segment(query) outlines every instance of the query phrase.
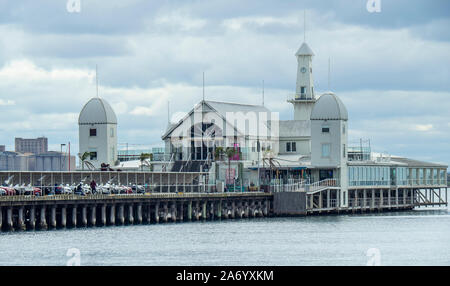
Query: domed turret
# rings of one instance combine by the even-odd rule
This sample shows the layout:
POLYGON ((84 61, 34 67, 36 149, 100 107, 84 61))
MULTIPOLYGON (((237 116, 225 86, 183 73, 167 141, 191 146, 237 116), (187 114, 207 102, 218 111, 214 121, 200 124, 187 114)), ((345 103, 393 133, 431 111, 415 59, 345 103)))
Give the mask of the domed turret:
POLYGON ((102 163, 108 164, 111 166, 115 166, 117 159, 117 118, 114 111, 107 101, 100 98, 96 97, 91 99, 85 104, 80 113, 78 122, 79 126, 79 150, 80 154, 89 153, 88 161, 97 168, 100 168, 102 163))
POLYGON ((103 99, 99 98, 93 98, 87 102, 80 113, 78 123, 81 124, 117 124, 117 119, 115 113, 109 103, 103 99))
POLYGON ((348 115, 347 110, 345 106, 342 102, 333 92, 328 92, 322 95, 315 103, 311 113, 311 120, 343 120, 348 121, 348 115))

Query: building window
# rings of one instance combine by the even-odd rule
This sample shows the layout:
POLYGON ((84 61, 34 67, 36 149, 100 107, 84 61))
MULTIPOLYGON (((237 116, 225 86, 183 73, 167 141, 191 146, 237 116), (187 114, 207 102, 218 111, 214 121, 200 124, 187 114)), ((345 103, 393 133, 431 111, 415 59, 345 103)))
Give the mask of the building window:
POLYGON ((343 158, 346 158, 346 146, 347 145, 343 144, 343 158))
POLYGON ((296 152, 296 142, 287 142, 286 145, 286 152, 296 152))
POLYGON ((97 130, 95 128, 91 128, 89 132, 89 133, 91 137, 95 137, 97 134, 97 130))
POLYGON ((114 137, 114 128, 110 128, 110 137, 114 137))
POLYGON ((306 92, 306 87, 305 86, 301 86, 301 94, 305 94, 306 92))
POLYGON ((90 151, 90 160, 97 160, 97 152, 96 151, 92 151, 91 153, 90 151))
POLYGON ((322 127, 322 133, 329 133, 330 130, 328 126, 324 127, 322 127))
POLYGON ((322 157, 330 157, 330 144, 328 143, 326 144, 322 144, 322 157))
POLYGON ((345 134, 345 125, 343 125, 343 134, 345 134))

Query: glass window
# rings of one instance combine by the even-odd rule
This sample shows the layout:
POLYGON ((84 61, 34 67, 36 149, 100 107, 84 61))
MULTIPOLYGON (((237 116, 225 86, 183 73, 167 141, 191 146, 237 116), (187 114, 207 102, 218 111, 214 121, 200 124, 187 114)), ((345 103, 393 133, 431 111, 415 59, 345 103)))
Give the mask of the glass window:
POLYGON ((90 154, 90 160, 97 160, 97 152, 95 151, 91 151, 90 154))
POLYGON ((330 130, 328 126, 323 126, 322 129, 322 133, 329 133, 330 130))
POLYGON ((287 142, 286 145, 286 152, 291 152, 291 142, 287 142))
POLYGON ((91 133, 89 133, 91 137, 92 136, 93 137, 97 135, 97 130, 95 128, 91 128, 89 132, 91 133))
POLYGON ((346 158, 346 146, 347 145, 343 144, 343 158, 346 158))
POLYGON ((330 144, 326 143, 328 144, 322 144, 322 157, 329 157, 330 155, 330 144))

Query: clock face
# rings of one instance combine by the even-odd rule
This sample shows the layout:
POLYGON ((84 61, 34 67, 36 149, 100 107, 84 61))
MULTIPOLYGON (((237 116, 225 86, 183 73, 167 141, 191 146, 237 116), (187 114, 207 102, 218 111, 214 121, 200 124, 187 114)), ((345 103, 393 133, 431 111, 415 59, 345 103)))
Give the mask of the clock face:
POLYGON ((302 67, 301 70, 302 73, 304 73, 308 70, 304 67, 302 67))

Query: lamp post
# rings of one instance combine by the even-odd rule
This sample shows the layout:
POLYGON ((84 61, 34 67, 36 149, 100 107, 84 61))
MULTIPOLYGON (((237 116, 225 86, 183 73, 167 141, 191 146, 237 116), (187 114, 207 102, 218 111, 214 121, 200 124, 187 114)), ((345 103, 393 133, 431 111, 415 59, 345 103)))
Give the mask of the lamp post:
POLYGON ((60 148, 61 146, 60 157, 60 171, 62 171, 62 150, 63 146, 66 146, 66 144, 62 143, 64 144, 59 144, 61 145, 60 148))

